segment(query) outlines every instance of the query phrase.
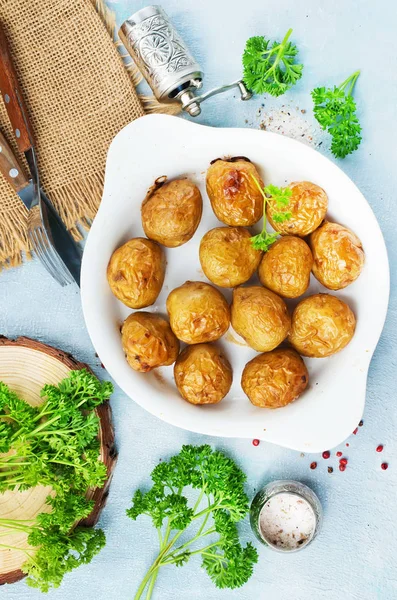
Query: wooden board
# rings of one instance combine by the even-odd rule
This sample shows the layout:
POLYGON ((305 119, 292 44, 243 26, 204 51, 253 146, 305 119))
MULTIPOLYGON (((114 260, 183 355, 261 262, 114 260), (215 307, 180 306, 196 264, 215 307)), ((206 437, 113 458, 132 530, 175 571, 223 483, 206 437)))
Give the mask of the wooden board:
MULTIPOLYGON (((28 338, 22 337, 14 341, 0 336, 0 381, 4 382, 22 398, 35 407, 42 402, 40 391, 45 383, 56 384, 68 375, 70 371, 85 368, 89 369, 86 364, 77 361, 70 355, 60 350, 28 338)), ((117 458, 117 454, 114 443, 114 432, 111 419, 111 411, 108 401, 96 409, 100 422, 101 459, 107 467, 107 479, 103 488, 92 490, 87 495, 95 501, 93 512, 79 524, 92 527, 97 521, 107 498, 112 474, 117 458)), ((10 491, 0 495, 0 518, 31 519, 39 513, 51 510, 44 502, 50 491, 48 487, 39 486, 22 492, 10 491)), ((21 569, 22 564, 26 561, 26 554, 22 551, 29 548, 25 534, 18 533, 2 538, 1 543, 19 547, 20 551, 0 548, 0 585, 18 581, 25 576, 21 569)))

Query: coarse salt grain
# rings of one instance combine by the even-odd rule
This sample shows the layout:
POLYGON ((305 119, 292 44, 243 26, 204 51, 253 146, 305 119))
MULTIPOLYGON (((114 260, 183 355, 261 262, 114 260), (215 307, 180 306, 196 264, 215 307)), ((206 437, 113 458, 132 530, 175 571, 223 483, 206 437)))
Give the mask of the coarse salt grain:
POLYGON ((316 525, 316 518, 313 510, 310 504, 303 498, 298 495, 286 492, 281 492, 270 498, 263 506, 259 516, 259 529, 265 541, 274 547, 289 551, 298 549, 308 543, 313 535, 316 525))

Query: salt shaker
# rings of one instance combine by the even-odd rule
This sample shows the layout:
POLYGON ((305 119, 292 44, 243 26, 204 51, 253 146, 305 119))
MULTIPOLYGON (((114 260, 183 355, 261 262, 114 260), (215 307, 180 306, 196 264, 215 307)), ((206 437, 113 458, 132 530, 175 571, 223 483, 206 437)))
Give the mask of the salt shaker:
POLYGON ((179 102, 184 110, 194 117, 201 113, 200 103, 214 95, 238 87, 242 100, 248 100, 252 95, 241 80, 215 88, 201 95, 196 95, 197 90, 201 89, 204 76, 202 69, 191 54, 185 43, 172 24, 164 10, 159 6, 152 5, 141 9, 126 20, 122 25, 119 31, 120 38, 148 83, 159 102, 168 103, 179 102))
POLYGON ((257 494, 252 502, 250 510, 250 520, 252 529, 259 541, 271 549, 286 553, 295 552, 308 546, 318 534, 322 521, 322 508, 319 500, 315 493, 308 487, 300 482, 289 480, 278 480, 269 483, 261 490, 257 494))

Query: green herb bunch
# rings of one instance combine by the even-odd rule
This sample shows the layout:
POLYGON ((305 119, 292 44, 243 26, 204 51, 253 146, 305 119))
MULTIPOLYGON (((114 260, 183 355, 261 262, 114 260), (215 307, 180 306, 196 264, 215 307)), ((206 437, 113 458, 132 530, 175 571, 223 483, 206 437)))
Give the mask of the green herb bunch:
POLYGON ((28 583, 45 591, 60 584, 64 574, 80 564, 89 562, 105 543, 103 531, 73 526, 89 515, 93 508, 93 502, 86 499, 88 488, 102 487, 106 479, 106 467, 99 459, 99 421, 94 409, 110 397, 113 389, 109 382, 101 382, 86 370, 71 371, 69 376, 57 385, 45 385, 41 392, 44 402, 38 407, 32 407, 22 400, 4 384, 0 381, 0 453, 0 492, 13 489, 24 490, 38 485, 51 486, 53 492, 46 498, 52 512, 39 514, 33 521, 0 519, 0 538, 8 535, 13 531, 24 531, 28 536, 28 543, 35 548, 26 552, 28 561, 22 567, 24 572, 29 574, 28 583))
POLYGON ((251 243, 254 249, 261 250, 265 252, 269 250, 270 246, 276 241, 279 235, 277 232, 268 233, 266 226, 267 224, 266 211, 266 206, 270 200, 275 208, 279 209, 273 212, 272 219, 277 223, 281 223, 290 219, 292 215, 290 211, 287 210, 292 195, 292 191, 289 187, 281 188, 270 184, 263 189, 255 177, 252 178, 262 195, 264 200, 263 217, 263 225, 261 233, 255 236, 251 237, 251 243))
POLYGON ((315 117, 323 129, 328 131, 332 137, 331 150, 334 155, 338 158, 343 158, 357 149, 361 141, 361 127, 356 114, 356 104, 352 96, 353 90, 360 71, 356 71, 339 86, 335 86, 331 88, 319 87, 314 89, 311 93, 314 104, 314 113, 315 117))
POLYGON ((296 59, 298 52, 297 47, 289 41, 293 29, 289 29, 281 43, 277 42, 272 43, 263 36, 257 36, 249 38, 246 43, 246 47, 242 57, 243 67, 243 79, 248 89, 257 94, 267 93, 273 96, 279 96, 283 94, 293 86, 302 77, 303 65, 296 63, 296 59))
POLYGON ((232 459, 206 445, 205 446, 183 446, 181 452, 166 462, 160 463, 153 471, 151 475, 153 486, 147 493, 136 491, 131 508, 127 510, 127 515, 134 520, 141 515, 149 516, 158 533, 159 541, 159 554, 145 576, 135 596, 135 600, 139 600, 146 588, 146 600, 151 598, 160 567, 168 564, 183 565, 194 555, 201 555, 203 567, 218 588, 239 588, 251 577, 254 565, 257 561, 257 552, 250 542, 243 548, 240 543, 236 523, 245 517, 248 511, 248 500, 244 490, 245 475, 232 459), (189 487, 199 492, 196 502, 189 504, 188 498, 185 494, 189 487), (192 534, 188 541, 180 543, 178 538, 191 527, 192 534))

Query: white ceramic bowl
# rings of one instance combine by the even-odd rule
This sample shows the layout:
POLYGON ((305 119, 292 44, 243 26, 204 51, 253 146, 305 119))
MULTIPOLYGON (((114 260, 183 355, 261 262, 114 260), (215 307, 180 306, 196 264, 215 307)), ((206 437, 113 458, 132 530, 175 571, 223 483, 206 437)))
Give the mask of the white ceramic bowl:
MULTIPOLYGON (((126 126, 113 140, 108 153, 103 200, 86 242, 82 271, 82 301, 87 328, 99 357, 111 375, 124 392, 149 412, 174 425, 197 432, 221 436, 257 438, 301 451, 316 452, 336 446, 355 429, 363 413, 368 368, 385 320, 389 294, 389 268, 384 240, 372 210, 356 186, 336 165, 309 147, 289 138, 259 130, 241 129, 219 129, 202 126, 176 117, 152 115, 143 117, 126 126), (211 209, 205 190, 205 173, 211 159, 229 155, 247 156, 258 165, 266 182, 282 186, 293 180, 309 180, 323 187, 329 196, 329 218, 352 228, 361 239, 366 253, 366 263, 359 280, 336 294, 348 302, 357 316, 357 329, 352 342, 340 353, 325 359, 305 359, 310 375, 310 387, 297 401, 282 409, 274 410, 255 408, 246 398, 240 387, 242 368, 257 352, 230 340, 238 337, 230 332, 220 341, 233 365, 234 379, 229 395, 219 405, 198 407, 185 402, 178 393, 173 382, 173 367, 164 367, 144 375, 133 371, 126 362, 120 340, 120 325, 131 311, 112 295, 106 279, 106 268, 112 252, 131 237, 143 236, 139 207, 148 189, 157 177, 165 175, 169 177, 188 176, 198 184, 203 195, 204 209, 201 223, 195 235, 187 244, 175 249, 166 249, 167 271, 163 290, 154 306, 144 309, 165 314, 165 302, 169 291, 188 280, 206 280, 200 267, 198 252, 199 243, 204 233, 219 224, 211 209)), ((312 276, 309 294, 326 290, 312 276)), ((230 290, 222 290, 230 300, 230 290)))

